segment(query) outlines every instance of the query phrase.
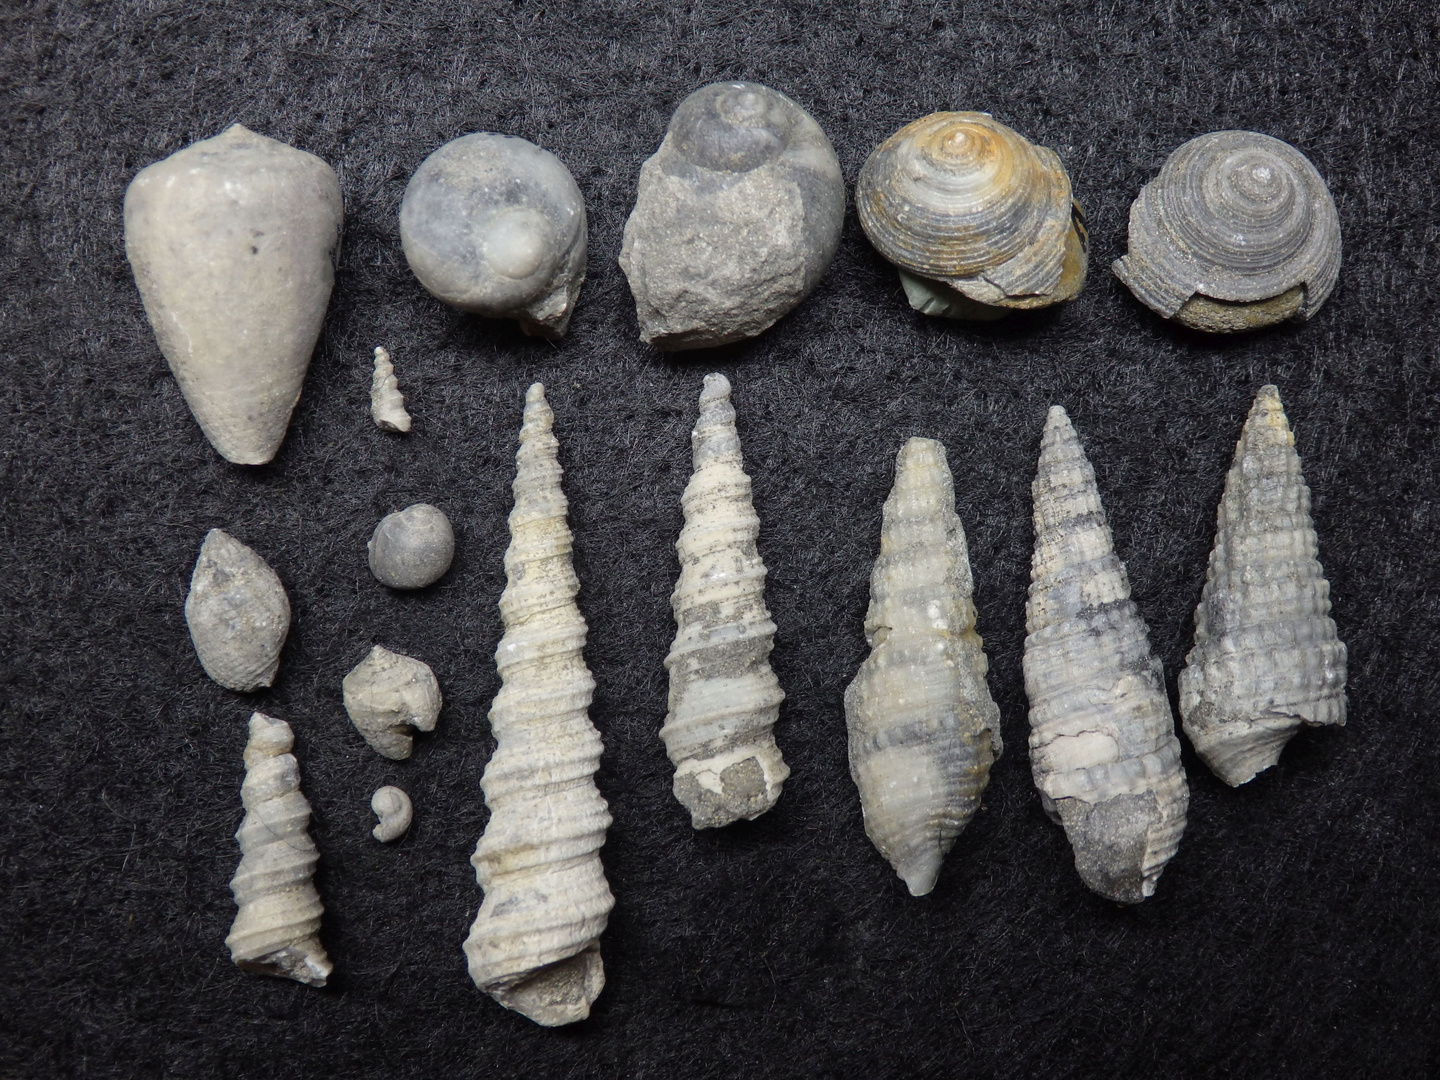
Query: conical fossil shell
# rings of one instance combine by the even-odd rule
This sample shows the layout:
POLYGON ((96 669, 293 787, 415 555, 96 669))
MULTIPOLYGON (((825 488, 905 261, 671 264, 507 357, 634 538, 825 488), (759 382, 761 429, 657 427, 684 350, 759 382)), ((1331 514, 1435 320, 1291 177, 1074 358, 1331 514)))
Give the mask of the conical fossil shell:
POLYGON ((207 674, 220 685, 245 693, 271 685, 278 669, 280 653, 290 625, 290 609, 287 596, 278 577, 257 553, 218 528, 207 532, 195 565, 185 605, 185 616, 197 655, 207 674))
POLYGON ((1136 903, 1153 894, 1157 880, 1176 850, 1185 825, 1189 795, 1160 664, 1151 654, 1147 629, 1132 600, 1125 568, 1116 555, 1091 467, 1064 410, 1055 405, 1048 415, 1033 489, 1035 538, 1023 665, 1030 710, 1032 773, 1046 813, 1065 827, 1081 877, 1092 890, 1117 902, 1136 903))
POLYGON ((1260 133, 1230 130, 1203 135, 1184 144, 1168 158, 1157 177, 1144 187, 1130 210, 1128 253, 1113 264, 1113 271, 1143 303, 1162 316, 1202 331, 1241 332, 1291 319, 1306 320, 1326 301, 1338 278, 1342 247, 1338 216, 1326 185, 1310 161, 1290 144, 1260 133))
POLYGON ((839 241, 845 201, 843 177, 832 146, 814 119, 789 97, 757 83, 728 82, 709 85, 689 95, 676 110, 660 148, 642 167, 635 206, 625 226, 620 264, 634 294, 642 340, 667 350, 713 347, 758 335, 795 307, 811 291, 828 268, 839 241))
POLYGON ((1088 261, 1088 242, 1082 210, 1072 196, 1069 177, 1055 152, 1033 144, 984 112, 937 112, 910 123, 881 143, 867 158, 856 184, 856 202, 861 225, 879 254, 898 267, 911 306, 926 314, 975 319, 996 318, 1010 310, 1037 308, 1074 298, 1084 285, 1088 261))
POLYGON ((774 740, 773 729, 784 694, 768 662, 775 631, 763 595, 766 570, 756 546, 760 523, 752 503, 750 477, 745 473, 728 380, 720 374, 705 376, 698 420, 692 434, 693 474, 682 497, 685 522, 676 545, 681 571, 671 599, 678 630, 665 664, 670 674, 669 710, 660 734, 675 769, 674 796, 691 812, 693 828, 717 827, 763 814, 777 802, 789 771, 774 740))
POLYGON ((400 839, 409 830, 413 817, 413 805, 408 795, 399 787, 387 785, 376 790, 372 796, 370 807, 379 820, 372 832, 373 837, 384 844, 400 839))
POLYGON ((374 367, 371 390, 371 413, 374 423, 385 432, 408 433, 412 427, 412 419, 405 407, 405 399, 399 388, 390 354, 382 346, 374 349, 374 367))
POLYGON ((488 132, 467 135, 445 144, 425 159, 409 181, 402 203, 399 222, 403 249, 412 271, 427 290, 448 305, 488 317, 516 319, 524 333, 554 338, 564 335, 585 277, 587 220, 582 195, 570 172, 555 155, 521 138, 488 132))
POLYGON ((319 854, 308 832, 311 806, 299 789, 299 767, 292 753, 294 735, 287 723, 255 711, 249 720, 249 738, 243 755, 247 773, 241 790, 245 816, 236 836, 243 856, 230 886, 239 909, 226 941, 235 964, 247 972, 285 977, 314 986, 324 986, 333 968, 318 937, 323 906, 312 880, 319 854))
POLYGON ((859 789, 867 834, 916 897, 932 891, 944 858, 977 809, 993 763, 1002 752, 998 711, 985 684, 987 662, 975 624, 973 585, 964 531, 954 508, 954 488, 944 446, 935 440, 911 437, 898 453, 894 487, 884 506, 880 554, 874 566, 865 630, 872 650, 845 693, 851 775, 859 789))
POLYGON ((413 730, 428 732, 434 730, 442 703, 440 688, 431 668, 421 661, 376 645, 367 656, 346 675, 342 683, 344 706, 354 725, 370 746, 383 756, 395 760, 407 760, 412 754, 413 730))
POLYGON ((1317 557, 1317 539, 1309 512, 1310 495, 1276 386, 1266 384, 1258 393, 1239 440, 1219 509, 1216 538, 1196 622, 1195 644, 1179 677, 1180 707, 1184 729, 1202 760, 1226 783, 1236 787, 1276 763, 1284 747, 1300 726, 1344 725, 1346 717, 1346 649, 1330 616, 1329 586, 1317 557))
POLYGON ((582 656, 587 626, 574 601, 579 585, 571 561, 572 544, 551 409, 538 382, 527 393, 510 518, 511 543, 505 557, 507 584, 499 604, 505 630, 495 655, 502 684, 489 715, 497 746, 480 782, 491 817, 471 859, 485 896, 464 948, 473 982, 500 1003, 547 1027, 583 1020, 605 983, 599 941, 614 903, 598 853, 612 818, 593 780, 603 746, 587 715, 595 684, 582 656))
POLYGON ((129 185, 124 202, 126 251, 156 340, 205 436, 223 457, 238 464, 261 464, 272 460, 283 439, 319 334, 333 283, 342 219, 341 191, 334 171, 317 157, 235 125, 213 138, 200 141, 142 170, 129 185))

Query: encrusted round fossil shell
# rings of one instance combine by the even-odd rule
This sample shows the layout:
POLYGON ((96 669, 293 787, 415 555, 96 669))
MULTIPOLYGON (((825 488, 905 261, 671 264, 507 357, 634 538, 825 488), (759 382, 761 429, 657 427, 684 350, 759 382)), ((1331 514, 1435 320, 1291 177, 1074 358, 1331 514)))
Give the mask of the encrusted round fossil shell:
POLYGON ((912 307, 926 314, 965 318, 996 318, 1013 309, 1039 308, 1075 297, 1085 283, 1088 243, 1082 211, 1072 196, 1070 180, 1058 156, 981 112, 937 112, 906 125, 879 145, 865 161, 856 184, 856 204, 861 224, 874 247, 898 269, 912 307))
POLYGON ((1254 329, 1291 319, 1305 321, 1326 301, 1338 278, 1342 247, 1338 216, 1327 186, 1303 153, 1279 139, 1250 131, 1228 130, 1202 135, 1184 144, 1168 158, 1156 178, 1143 188, 1130 210, 1128 253, 1113 264, 1114 272, 1142 302, 1162 316, 1198 330, 1224 333, 1254 329))

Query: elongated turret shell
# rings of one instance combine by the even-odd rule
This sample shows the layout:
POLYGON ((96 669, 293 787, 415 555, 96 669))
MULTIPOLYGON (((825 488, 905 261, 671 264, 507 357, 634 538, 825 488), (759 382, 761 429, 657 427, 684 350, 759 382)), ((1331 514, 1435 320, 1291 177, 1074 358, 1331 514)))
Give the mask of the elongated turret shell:
POLYGON ((407 434, 412 428, 412 419, 405 407, 405 399, 399 388, 391 357, 388 351, 381 346, 374 349, 374 366, 371 389, 371 413, 374 423, 384 431, 407 434))
POLYGON ((851 775, 859 789, 867 834, 916 897, 932 891, 943 859, 978 808, 992 764, 1002 751, 998 711, 985 685, 987 663, 975 625, 973 586, 964 531, 954 509, 954 487, 943 444, 933 440, 911 437, 898 453, 894 487, 884 506, 880 554, 874 566, 865 630, 872 650, 845 693, 851 775))
POLYGON ((758 335, 795 307, 823 277, 838 245, 844 209, 844 181, 832 146, 814 119, 789 97, 757 83, 731 82, 712 84, 689 95, 676 110, 660 148, 642 167, 635 206, 626 224, 620 262, 634 295, 642 340, 667 350, 713 347, 758 335))
POLYGON ((440 688, 431 668, 421 661, 376 645, 367 656, 346 675, 342 684, 344 706, 354 725, 369 745, 383 756, 395 760, 408 759, 412 754, 413 730, 428 732, 434 730, 442 703, 440 688))
POLYGON ((784 695, 768 662, 775 630, 762 595, 766 570, 756 546, 760 521, 752 505, 750 477, 745 473, 728 380, 720 374, 705 376, 698 421, 692 434, 693 475, 682 497, 685 522, 676 546, 682 569, 671 599, 678 630, 665 663, 670 674, 669 711, 660 733, 675 768, 674 794, 691 813, 693 828, 709 828, 759 816, 775 804, 789 773, 772 733, 784 695))
POLYGON ((290 609, 287 595, 277 575, 257 553, 218 528, 207 532, 195 565, 185 605, 185 616, 196 652, 207 674, 222 686, 245 693, 271 685, 278 669, 280 653, 290 625, 290 609))
POLYGON ((859 219, 870 241, 886 259, 897 266, 911 306, 926 314, 966 318, 996 318, 1010 310, 1036 308, 1073 298, 1083 287, 1088 261, 1088 241, 1079 204, 1073 199, 1069 177, 1055 152, 1033 144, 984 112, 937 112, 910 123, 881 143, 865 161, 855 187, 859 219))
POLYGON ((1160 664, 1151 654, 1147 629, 1132 600, 1125 568, 1116 555, 1091 467, 1064 410, 1055 405, 1048 414, 1033 491, 1035 539, 1023 665, 1030 710, 1032 773, 1046 812, 1066 829, 1081 877, 1092 890, 1117 902, 1136 903, 1153 894, 1156 881, 1176 850, 1185 825, 1189 795, 1160 664))
POLYGON ((1184 729, 1202 760, 1226 783, 1236 787, 1277 762, 1283 748, 1300 726, 1344 725, 1346 717, 1346 649, 1330 616, 1329 586, 1317 557, 1317 539, 1309 512, 1310 495, 1276 386, 1266 385, 1259 391, 1240 438, 1219 509, 1216 536, 1202 598, 1196 612, 1195 642, 1179 679, 1180 707, 1184 729))
POLYGON ((205 436, 222 456, 238 464, 270 462, 279 448, 300 393, 332 289, 342 218, 340 185, 334 171, 317 157, 235 125, 213 138, 200 141, 141 171, 128 187, 124 203, 126 251, 156 340, 205 436))
POLYGON ((399 787, 387 785, 376 790, 372 796, 370 807, 379 820, 371 832, 375 839, 387 843, 400 839, 409 830, 413 817, 413 805, 408 795, 399 787))
POLYGON ((1128 253, 1113 264, 1114 272, 1142 302, 1159 314, 1201 331, 1230 332, 1254 329, 1289 319, 1306 320, 1325 302, 1337 281, 1342 251, 1338 215, 1326 185, 1310 161, 1294 147, 1278 139, 1254 132, 1230 130, 1200 136, 1182 145, 1166 161, 1157 177, 1144 187, 1130 210, 1128 253))
POLYGON ((505 557, 507 584, 499 604, 505 629, 495 655, 502 684, 489 715, 497 746, 480 782, 491 817, 471 859, 485 897, 464 947, 473 981, 500 1003, 547 1027, 583 1020, 605 983, 599 941, 614 903, 598 853, 612 818, 593 780, 603 747, 587 713, 595 684, 582 656, 587 627, 574 601, 579 586, 571 561, 572 544, 551 409, 538 382, 527 393, 514 486, 515 505, 509 518, 511 542, 505 557))

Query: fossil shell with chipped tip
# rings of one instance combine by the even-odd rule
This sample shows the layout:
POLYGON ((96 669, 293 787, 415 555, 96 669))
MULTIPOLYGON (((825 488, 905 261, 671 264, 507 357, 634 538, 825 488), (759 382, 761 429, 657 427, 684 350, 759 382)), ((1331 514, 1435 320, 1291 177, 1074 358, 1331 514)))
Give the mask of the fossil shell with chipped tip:
POLYGON ((598 853, 612 818, 593 780, 603 746, 587 715, 595 684, 582 656, 587 626, 574 601, 579 586, 571 561, 572 544, 551 409, 538 382, 527 393, 510 518, 511 542, 505 556, 507 583, 499 604, 505 630, 495 654, 502 685, 489 714, 496 747, 480 781, 491 816, 471 861, 485 896, 464 947, 472 980, 500 1003, 547 1027, 583 1020, 605 983, 599 941, 614 903, 598 853))
POLYGON ((290 626, 290 609, 287 595, 277 575, 257 553, 218 528, 207 532, 195 565, 184 609, 193 644, 203 668, 214 681, 232 690, 247 692, 271 685, 278 669, 280 653, 290 626))
POLYGON ((401 789, 395 786, 387 785, 375 790, 370 804, 379 821, 372 831, 374 838, 384 843, 392 842, 402 837, 409 829, 413 816, 413 807, 409 796, 401 789))
POLYGON ((1157 177, 1143 188, 1130 211, 1128 253, 1113 264, 1113 271, 1143 303, 1162 316, 1199 330, 1230 333, 1271 325, 1287 319, 1306 320, 1326 301, 1338 278, 1342 247, 1338 216, 1326 185, 1310 161, 1293 146, 1265 134, 1231 130, 1202 135, 1184 144, 1168 158, 1157 177))
POLYGON ((954 509, 954 486, 942 443, 911 437, 898 453, 894 487, 884 506, 880 553, 873 570, 865 630, 872 650, 845 693, 851 775, 859 789, 867 834, 916 897, 932 891, 943 859, 978 808, 993 763, 1002 752, 998 710, 985 686, 987 663, 975 625, 973 585, 964 531, 954 509))
POLYGON ((488 132, 462 136, 435 150, 417 169, 405 190, 400 213, 401 243, 409 265, 422 285, 445 304, 489 317, 516 319, 524 333, 554 338, 565 334, 585 277, 587 220, 582 195, 570 172, 555 155, 521 138, 488 132))
POLYGON ((1343 725, 1346 717, 1346 649, 1330 616, 1329 586, 1317 557, 1317 539, 1309 512, 1310 495, 1276 386, 1266 385, 1257 396, 1238 443, 1218 513, 1217 532, 1201 601, 1196 612, 1195 642, 1178 680, 1183 728, 1203 761, 1226 783, 1236 787, 1276 763, 1285 745, 1301 726, 1343 725))
POLYGON ((838 245, 845 204, 843 175, 831 144, 811 115, 785 95, 757 83, 728 82, 710 85, 693 92, 677 108, 659 149, 642 167, 635 206, 625 226, 620 263, 634 295, 642 340, 667 350, 713 347, 758 335, 795 307, 813 289, 828 267, 838 245))
POLYGON ((1036 538, 1027 606, 1023 668, 1029 708, 1032 774, 1046 812, 1066 829, 1081 877, 1095 892, 1121 903, 1136 903, 1153 894, 1157 879, 1176 851, 1185 826, 1189 795, 1160 664, 1151 654, 1147 629, 1132 600, 1125 568, 1116 555, 1091 467, 1064 410, 1055 405, 1047 418, 1033 491, 1036 538))
POLYGON ((344 706, 354 725, 370 746, 383 756, 395 760, 409 759, 412 752, 413 730, 428 732, 434 730, 442 703, 440 688, 432 670, 423 662, 376 645, 367 656, 346 675, 342 683, 344 706))
POLYGON ((671 599, 678 630, 665 663, 670 675, 669 710, 660 734, 675 769, 674 793, 691 813, 693 828, 710 828, 757 817, 776 804, 789 771, 774 740, 773 729, 784 694, 768 662, 775 631, 763 595, 766 570, 756 546, 760 523, 752 503, 750 477, 745 473, 728 380, 720 374, 705 376, 697 422, 692 435, 693 474, 682 497, 685 522, 676 545, 681 571, 671 599))
POLYGON ((382 346, 374 349, 374 367, 371 390, 371 413, 374 423, 384 431, 407 434, 412 428, 412 419, 405 407, 405 399, 399 388, 390 354, 382 346))
POLYGON ((283 440, 321 328, 332 287, 342 219, 341 191, 334 171, 317 157, 235 125, 213 138, 200 141, 142 170, 128 187, 124 202, 125 248, 156 340, 205 436, 223 457, 238 464, 259 464, 271 461, 283 440))
POLYGON ((386 516, 378 524, 367 544, 368 563, 374 577, 383 584, 396 589, 419 589, 434 583, 450 569, 454 553, 454 537, 452 525, 444 512, 427 503, 417 503, 386 516))
POLYGON ((910 123, 881 143, 866 159, 856 184, 857 209, 864 232, 881 255, 898 267, 911 305, 924 313, 963 318, 994 318, 1014 309, 1038 308, 1073 298, 1083 287, 1088 261, 1088 243, 1082 211, 1072 195, 1069 177, 1055 152, 1033 144, 984 112, 937 112, 910 123))
POLYGON ((239 909, 226 940, 234 962, 244 971, 289 978, 313 986, 324 986, 333 968, 318 937, 323 907, 312 878, 319 854, 308 832, 311 806, 299 789, 299 767, 292 753, 294 735, 287 723, 255 711, 249 720, 249 736, 244 753, 246 776, 241 790, 245 815, 236 837, 243 856, 230 886, 239 909))

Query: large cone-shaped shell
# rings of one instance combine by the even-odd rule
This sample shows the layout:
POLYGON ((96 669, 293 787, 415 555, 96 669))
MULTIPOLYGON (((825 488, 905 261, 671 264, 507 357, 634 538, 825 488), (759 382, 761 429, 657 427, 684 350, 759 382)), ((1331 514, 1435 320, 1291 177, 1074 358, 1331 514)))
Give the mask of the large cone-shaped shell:
POLYGON ((280 653, 289 630, 291 614, 287 595, 276 573, 257 553, 222 530, 214 528, 207 533, 197 559, 183 610, 197 655, 208 676, 227 689, 248 692, 271 685, 278 669, 280 653))
POLYGON ((319 158, 236 125, 142 170, 131 183, 123 200, 126 250, 151 326, 188 404, 213 448, 232 463, 259 464, 271 461, 282 442, 318 337, 332 287, 342 219, 341 192, 335 172, 319 158))
POLYGON ((508 581, 499 604, 505 631, 495 653, 502 684, 489 715, 497 746, 480 782, 491 817, 471 859, 485 897, 464 946, 472 980, 499 1002, 546 1027, 584 1020, 605 982, 599 940, 614 902, 598 854, 612 817, 593 780, 602 750, 601 738, 587 716, 595 684, 582 656, 587 627, 574 601, 579 585, 571 563, 572 543, 551 410, 538 383, 527 394, 513 489, 515 504, 509 518, 511 542, 504 558, 508 581))
POLYGON ((1131 599, 1126 570, 1116 555, 1092 469, 1064 410, 1056 405, 1047 418, 1033 492, 1036 541, 1027 609, 1027 631, 1023 666, 1030 709, 1032 773, 1046 811, 1065 828, 1074 851, 1077 870, 1091 889, 1120 903, 1137 903, 1152 894, 1159 876, 1175 852, 1185 825, 1188 791, 1160 664, 1151 654, 1146 627, 1131 599))
POLYGON ((716 827, 761 815, 776 803, 789 772, 772 734, 784 694, 768 662, 775 630, 763 597, 766 570, 756 546, 760 523, 751 499, 751 480, 744 470, 728 379, 713 373, 704 379, 699 416, 692 434, 693 475, 682 497, 685 523, 676 545, 681 571, 671 601, 678 629, 665 663, 670 674, 669 711, 660 733, 675 768, 674 793, 691 813, 694 828, 716 827))
POLYGON ((1346 649, 1330 616, 1329 587, 1317 558, 1317 539, 1309 512, 1310 495, 1276 386, 1266 385, 1257 396, 1238 443, 1218 513, 1217 532, 1202 598, 1196 613, 1195 642, 1179 679, 1182 725, 1202 760, 1225 782, 1235 787, 1275 764, 1286 744, 1301 725, 1343 725, 1346 717, 1346 649))
POLYGON ((851 774, 859 790, 867 835, 917 897, 932 891, 943 859, 978 808, 992 763, 1000 754, 999 712, 984 683, 987 663, 975 625, 973 585, 964 532, 954 508, 954 486, 942 443, 911 437, 897 456, 895 484, 884 506, 880 554, 873 571, 865 631, 872 650, 845 693, 851 774))

